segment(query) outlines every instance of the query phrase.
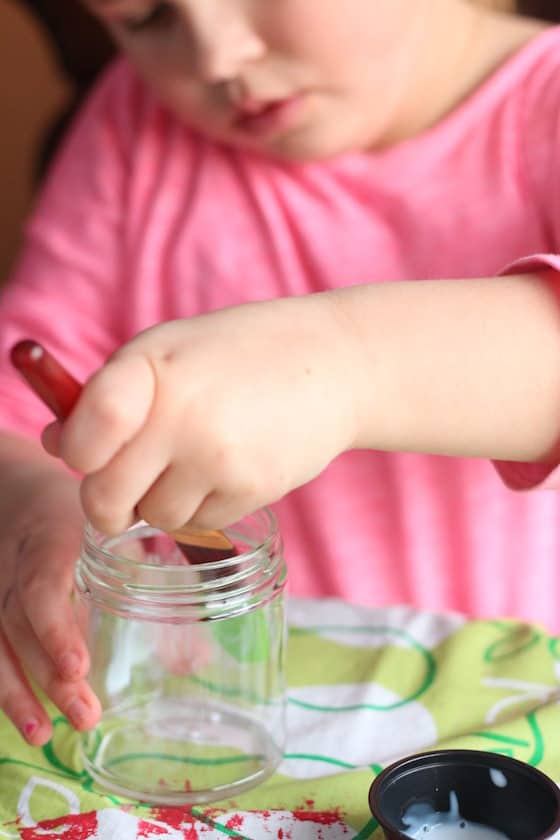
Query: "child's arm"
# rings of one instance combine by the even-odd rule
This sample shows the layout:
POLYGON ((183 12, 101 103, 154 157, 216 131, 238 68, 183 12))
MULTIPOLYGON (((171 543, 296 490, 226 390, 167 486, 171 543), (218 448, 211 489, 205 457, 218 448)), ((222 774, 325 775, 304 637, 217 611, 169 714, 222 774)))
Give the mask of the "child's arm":
POLYGON ((361 348, 363 385, 357 447, 524 461, 556 461, 560 436, 560 304, 558 276, 550 272, 545 276, 529 275, 486 279, 383 284, 374 289, 363 287, 335 293, 338 304, 361 348))
POLYGON ((201 527, 222 527, 251 510, 271 502, 315 476, 337 455, 354 447, 526 460, 556 460, 560 425, 560 320, 552 277, 516 276, 496 279, 378 284, 305 297, 247 305, 184 321, 174 321, 147 331, 125 346, 92 378, 57 443, 47 434, 47 446, 60 453, 70 466, 88 474, 81 487, 85 512, 102 531, 115 532, 125 527, 137 513, 168 531, 193 518, 201 527))
MULTIPOLYGON (((88 516, 105 531, 118 530, 138 514, 170 530, 196 515, 198 523, 217 528, 307 482, 343 450, 359 447, 405 449, 555 461, 560 417, 560 333, 554 282, 534 276, 488 280, 399 283, 361 287, 313 296, 249 305, 150 329, 125 346, 90 382, 57 444, 58 427, 47 433, 51 449, 59 449, 69 463, 90 473, 83 483, 82 496, 88 516)), ((76 726, 84 729, 96 722, 100 707, 84 679, 88 664, 87 651, 68 602, 83 523, 76 481, 31 443, 4 432, 0 436, 0 505, 2 573, 0 577, 0 706, 32 744, 44 743, 51 734, 50 722, 21 672, 23 667, 76 726), (72 652, 79 658, 73 674, 64 671, 62 658, 72 652), (71 704, 78 698, 86 703, 83 718, 71 704)))
POLYGON ((23 673, 27 671, 47 695, 80 730, 95 724, 100 712, 99 703, 85 680, 89 664, 87 651, 70 602, 75 562, 80 548, 83 518, 79 503, 78 484, 37 446, 14 435, 2 432, 0 438, 0 551, 2 570, 0 577, 0 707, 29 742, 36 745, 45 743, 52 734, 51 722, 23 673))

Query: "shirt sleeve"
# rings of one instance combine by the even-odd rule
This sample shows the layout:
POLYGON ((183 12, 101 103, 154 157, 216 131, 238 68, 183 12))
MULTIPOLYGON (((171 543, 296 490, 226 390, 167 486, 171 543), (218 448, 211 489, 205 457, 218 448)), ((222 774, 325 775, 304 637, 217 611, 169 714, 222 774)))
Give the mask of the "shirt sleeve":
POLYGON ((45 344, 77 378, 84 379, 121 343, 115 303, 119 295, 121 256, 123 244, 123 205, 126 192, 127 167, 125 149, 126 104, 129 73, 119 62, 101 80, 73 126, 49 173, 24 232, 23 245, 12 274, 0 295, 0 428, 35 437, 52 416, 11 367, 8 354, 11 346, 21 338, 31 337, 45 344))
MULTIPOLYGON (((560 55, 557 48, 557 39, 551 29, 551 46, 543 55, 541 60, 526 77, 522 92, 522 121, 518 128, 520 141, 522 174, 527 187, 527 213, 537 217, 542 234, 542 248, 546 251, 517 261, 503 270, 501 274, 540 273, 552 270, 551 277, 557 276, 560 281, 560 192, 558 151, 560 147, 560 55)), ((560 468, 559 464, 509 462, 497 461, 494 466, 507 486, 515 490, 544 489, 560 489, 560 468)))
MULTIPOLYGON (((542 462, 536 463, 495 460, 494 465, 498 473, 504 482, 510 489, 517 490, 544 489, 560 489, 560 465, 556 463, 548 463, 542 462)), ((502 274, 533 274, 551 271, 557 272, 560 279, 560 255, 554 254, 541 254, 519 260, 506 268, 502 274)))

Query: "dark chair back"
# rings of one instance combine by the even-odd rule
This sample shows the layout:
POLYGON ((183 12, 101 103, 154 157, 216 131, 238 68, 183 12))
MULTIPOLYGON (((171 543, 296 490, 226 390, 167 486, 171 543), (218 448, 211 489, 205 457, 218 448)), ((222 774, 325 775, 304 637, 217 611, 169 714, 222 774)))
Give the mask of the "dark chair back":
POLYGON ((539 18, 553 22, 560 22, 560 0, 519 0, 518 4, 519 10, 522 14, 527 14, 539 18))
POLYGON ((35 165, 36 180, 40 179, 61 138, 85 95, 99 73, 115 53, 115 49, 109 37, 103 28, 78 0, 16 0, 30 12, 44 30, 51 45, 56 59, 63 73, 72 84, 73 93, 70 101, 61 113, 57 114, 53 123, 49 126, 38 150, 35 165))

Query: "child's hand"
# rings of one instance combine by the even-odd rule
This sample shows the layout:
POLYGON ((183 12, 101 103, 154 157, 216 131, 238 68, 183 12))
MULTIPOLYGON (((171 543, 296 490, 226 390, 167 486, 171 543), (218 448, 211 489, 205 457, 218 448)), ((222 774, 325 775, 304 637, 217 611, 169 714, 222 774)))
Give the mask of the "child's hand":
POLYGON ((53 733, 50 719, 37 698, 24 672, 39 686, 75 727, 81 730, 89 728, 96 723, 100 713, 99 703, 85 680, 89 665, 87 650, 75 617, 70 599, 75 564, 79 553, 83 522, 75 479, 50 469, 36 471, 32 465, 23 465, 20 475, 13 474, 0 499, 0 555, 2 561, 0 579, 0 707, 28 741, 34 745, 45 744, 53 733))
POLYGON ((45 431, 44 441, 46 448, 86 475, 82 485, 82 502, 86 515, 96 527, 108 534, 118 533, 139 517, 169 532, 189 521, 202 528, 221 528, 278 498, 317 475, 331 460, 354 443, 356 420, 356 364, 351 339, 329 294, 242 306, 187 320, 170 322, 146 331, 119 350, 87 384, 72 413, 61 429, 56 423, 45 431))

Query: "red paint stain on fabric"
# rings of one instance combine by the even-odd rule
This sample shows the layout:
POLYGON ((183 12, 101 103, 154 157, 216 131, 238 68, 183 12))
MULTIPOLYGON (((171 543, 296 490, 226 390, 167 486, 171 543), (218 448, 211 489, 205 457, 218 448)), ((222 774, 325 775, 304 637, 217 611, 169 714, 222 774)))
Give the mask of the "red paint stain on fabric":
MULTIPOLYGON (((172 827, 171 826, 157 825, 152 822, 146 821, 141 821, 137 827, 136 840, 141 840, 141 838, 149 838, 151 840, 157 836, 161 836, 162 838, 169 837, 169 831, 172 827)), ((182 840, 199 840, 199 834, 192 822, 191 825, 186 824, 180 827, 182 840)))
MULTIPOLYGON (((335 826, 340 832, 336 836, 341 838, 349 832, 349 828, 344 820, 340 809, 322 810, 318 811, 313 809, 315 803, 311 800, 307 800, 293 812, 288 809, 280 814, 274 810, 253 810, 247 813, 260 818, 262 828, 271 835, 274 830, 277 840, 292 840, 293 836, 292 831, 297 823, 309 823, 308 830, 313 831, 313 840, 325 840, 324 828, 335 826), (282 827, 278 828, 278 822, 283 823, 282 827)), ((243 836, 243 814, 237 814, 229 817, 225 825, 226 829, 236 830, 243 836)))
POLYGON ((21 840, 88 840, 95 837, 97 826, 97 815, 94 811, 84 814, 74 815, 43 821, 35 827, 19 828, 21 840))
POLYGON ((152 819, 159 821, 170 827, 180 830, 185 825, 194 825, 194 818, 190 808, 164 807, 150 809, 150 815, 152 819))
POLYGON ((312 799, 306 799, 302 805, 293 810, 293 815, 295 819, 301 822, 314 822, 323 825, 333 825, 339 823, 344 826, 344 816, 345 812, 338 807, 327 810, 315 810, 315 801, 312 799))
POLYGON ((240 830, 243 826, 243 815, 237 814, 229 818, 225 824, 227 829, 236 830, 240 830))
POLYGON ((221 815, 226 813, 231 810, 235 810, 232 808, 215 808, 209 807, 204 809, 203 813, 205 818, 210 820, 214 820, 220 817, 221 815))
MULTIPOLYGON (((212 833, 211 825, 205 825, 194 816, 189 808, 160 807, 149 810, 151 819, 139 820, 136 836, 138 840, 160 836, 164 840, 169 828, 179 831, 184 840, 204 840, 204 835, 212 833)), ((97 829, 97 816, 95 812, 85 814, 73 815, 41 822, 37 827, 19 828, 21 840, 94 840, 97 829)), ((314 804, 313 800, 306 800, 304 804, 290 814, 285 814, 286 824, 284 828, 277 828, 277 840, 291 840, 292 834, 290 827, 295 822, 313 823, 317 828, 316 840, 322 840, 323 834, 320 827, 338 825, 341 830, 341 836, 349 831, 339 809, 317 811, 313 810, 314 804)), ((242 833, 244 819, 242 814, 234 814, 228 818, 225 828, 242 833)), ((250 812, 262 818, 263 828, 267 829, 267 824, 276 812, 268 810, 250 812)), ((204 818, 211 823, 225 812, 221 809, 209 809, 204 811, 204 818)))
POLYGON ((169 836, 169 830, 170 826, 162 825, 158 825, 150 821, 144 820, 140 820, 137 827, 136 838, 152 838, 158 835, 163 836, 169 836))
POLYGON ((317 826, 317 840, 323 840, 324 835, 320 827, 337 826, 343 836, 349 832, 349 828, 344 819, 344 812, 338 807, 327 810, 314 810, 316 803, 312 800, 305 800, 304 805, 292 811, 294 820, 300 822, 310 822, 317 826))
MULTIPOLYGON (((151 820, 144 820, 140 822, 137 831, 137 840, 153 837, 156 832, 165 837, 169 828, 174 829, 181 832, 182 840, 200 840, 201 836, 212 831, 211 825, 204 825, 202 821, 193 814, 190 808, 159 807, 150 810, 151 820)), ((205 818, 211 820, 206 813, 205 818)), ((223 813, 222 810, 215 813, 223 813)))
POLYGON ((313 822, 322 825, 332 825, 343 822, 337 809, 330 811, 315 811, 297 810, 293 811, 293 815, 296 820, 302 822, 313 822))

